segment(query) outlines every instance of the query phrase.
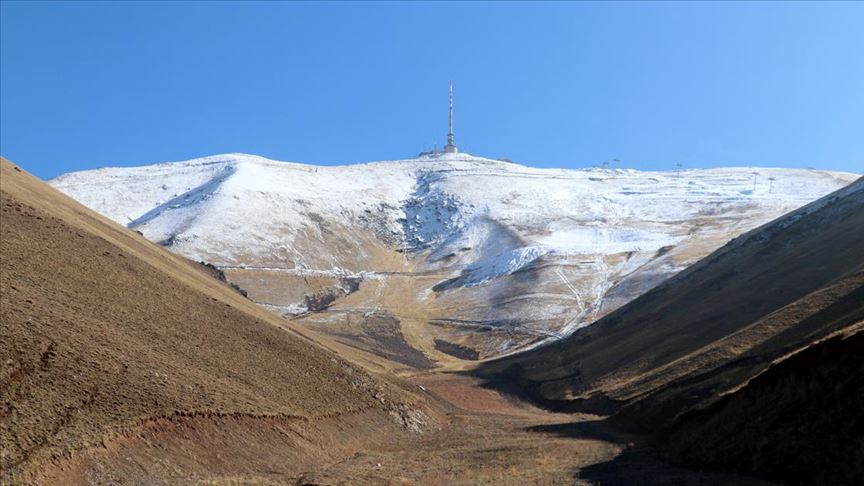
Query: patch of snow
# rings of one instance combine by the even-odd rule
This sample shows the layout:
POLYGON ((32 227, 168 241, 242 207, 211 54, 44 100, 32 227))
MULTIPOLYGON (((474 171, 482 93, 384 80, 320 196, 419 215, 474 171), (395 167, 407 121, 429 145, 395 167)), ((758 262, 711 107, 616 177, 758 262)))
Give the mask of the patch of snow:
POLYGON ((632 227, 599 226, 595 224, 576 227, 564 227, 559 229, 553 223, 550 227, 551 235, 539 238, 540 243, 554 248, 560 252, 567 253, 592 254, 605 254, 656 250, 665 246, 674 245, 684 237, 670 235, 666 233, 654 232, 632 227))
POLYGON ((550 253, 554 250, 550 247, 538 246, 531 246, 505 251, 467 267, 459 281, 462 286, 470 286, 479 285, 499 277, 512 274, 526 267, 542 256, 550 253))

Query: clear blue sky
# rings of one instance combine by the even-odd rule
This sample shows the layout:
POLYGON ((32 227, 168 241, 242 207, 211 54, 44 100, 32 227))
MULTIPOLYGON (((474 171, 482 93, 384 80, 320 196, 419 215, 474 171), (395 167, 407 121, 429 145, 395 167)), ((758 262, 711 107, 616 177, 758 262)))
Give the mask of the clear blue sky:
POLYGON ((1 153, 41 177, 106 165, 136 165, 229 152, 253 153, 281 160, 333 164, 407 157, 446 140, 447 80, 456 81, 457 144, 473 154, 510 159, 535 166, 582 167, 617 158, 624 168, 669 169, 679 162, 688 167, 731 165, 796 166, 864 172, 864 3, 475 3, 187 3, 3 3, 0 83, 1 153))

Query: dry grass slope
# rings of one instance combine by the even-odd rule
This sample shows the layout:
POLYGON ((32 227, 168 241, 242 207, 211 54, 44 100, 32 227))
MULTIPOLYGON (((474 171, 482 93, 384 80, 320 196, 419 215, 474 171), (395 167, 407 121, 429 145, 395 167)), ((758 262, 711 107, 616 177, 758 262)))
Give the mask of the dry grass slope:
POLYGON ((777 477, 791 484, 864 485, 864 343, 864 330, 848 334, 842 333, 813 345, 777 363, 743 387, 704 410, 696 411, 684 416, 664 438, 678 458, 688 463, 777 477))
MULTIPOLYGON (((71 200, 3 159, 0 192, 0 259, 0 332, 0 442, 2 479, 45 477, 48 464, 62 462, 73 453, 97 446, 112 449, 105 441, 135 435, 145 424, 193 419, 200 421, 234 419, 237 438, 255 435, 255 428, 281 420, 304 423, 362 413, 384 418, 410 396, 315 345, 284 326, 284 321, 256 306, 191 263, 173 255, 71 200)), ((198 444, 198 453, 206 454, 206 444, 198 444)), ((243 449, 245 444, 234 442, 233 447, 243 449)), ((382 424, 380 434, 389 433, 382 424)))

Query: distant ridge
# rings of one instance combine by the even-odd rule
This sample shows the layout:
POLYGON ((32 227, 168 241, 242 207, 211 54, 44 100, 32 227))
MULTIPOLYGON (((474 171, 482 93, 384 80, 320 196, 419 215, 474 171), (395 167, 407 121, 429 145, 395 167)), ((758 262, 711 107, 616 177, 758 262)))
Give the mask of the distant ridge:
POLYGON ((240 153, 131 168, 109 168, 65 174, 49 182, 80 202, 185 257, 218 266, 257 303, 307 328, 333 335, 340 343, 376 355, 388 339, 360 323, 373 314, 398 331, 399 357, 387 356, 408 369, 419 363, 461 367, 467 362, 488 359, 562 338, 620 307, 740 234, 841 187, 858 177, 852 174, 798 169, 741 168, 695 169, 677 172, 645 172, 623 169, 541 169, 460 153, 438 153, 411 159, 326 167, 275 161, 240 153))

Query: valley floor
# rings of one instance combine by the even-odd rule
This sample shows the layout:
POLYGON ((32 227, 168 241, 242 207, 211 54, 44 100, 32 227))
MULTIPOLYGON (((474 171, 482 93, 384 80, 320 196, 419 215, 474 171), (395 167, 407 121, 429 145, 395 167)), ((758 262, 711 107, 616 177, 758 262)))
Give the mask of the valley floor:
MULTIPOLYGON (((773 483, 729 474, 697 471, 672 466, 664 462, 652 451, 639 445, 639 438, 615 430, 601 417, 591 415, 552 413, 515 400, 482 387, 471 378, 460 375, 434 372, 415 376, 411 380, 446 412, 438 430, 393 443, 376 450, 357 452, 349 459, 307 472, 288 481, 306 485, 367 484, 524 484, 676 485, 769 485, 773 483)), ((262 478, 245 479, 279 483, 289 478, 262 478)))
POLYGON ((397 430, 392 419, 373 410, 309 421, 278 417, 182 416, 146 422, 123 436, 105 440, 68 459, 58 458, 44 466, 34 479, 37 484, 153 484, 348 485, 614 485, 769 486, 773 483, 731 474, 699 471, 669 465, 635 436, 621 433, 597 415, 550 413, 482 387, 472 378, 453 373, 429 372, 408 379, 428 399, 438 427, 421 434, 397 430))

